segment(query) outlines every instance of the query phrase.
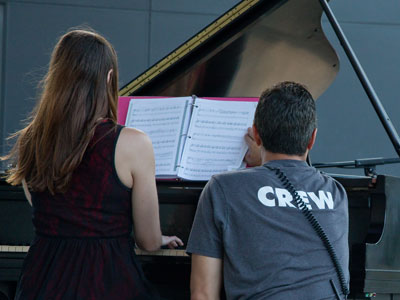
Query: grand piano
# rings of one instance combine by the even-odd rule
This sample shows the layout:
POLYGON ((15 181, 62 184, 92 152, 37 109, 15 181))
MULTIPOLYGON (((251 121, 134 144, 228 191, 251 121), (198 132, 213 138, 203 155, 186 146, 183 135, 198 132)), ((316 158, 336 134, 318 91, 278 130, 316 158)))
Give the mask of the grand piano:
MULTIPOLYGON (((264 89, 278 82, 287 80, 300 82, 306 85, 316 99, 330 86, 339 69, 338 57, 326 38, 321 27, 321 18, 324 8, 318 0, 244 0, 224 14, 151 67, 128 83, 120 91, 120 96, 158 95, 175 97, 191 95, 221 97, 258 97, 264 89)), ((374 297, 379 300, 400 300, 400 178, 378 175, 373 172, 366 172, 366 176, 333 175, 346 187, 349 199, 350 225, 349 243, 350 249, 350 299, 366 299, 374 297)), ((0 183, 0 299, 12 299, 24 257, 34 233, 31 223, 31 209, 24 197, 21 187, 8 186, 3 179, 0 183)), ((199 196, 206 182, 174 181, 158 181, 157 185, 160 207, 162 233, 178 235, 187 242, 199 196)), ((138 249, 137 253, 147 276, 165 299, 189 299, 190 259, 182 249, 173 250, 163 249, 154 253, 147 253, 138 249)), ((372 170, 373 162, 365 169, 372 170)))

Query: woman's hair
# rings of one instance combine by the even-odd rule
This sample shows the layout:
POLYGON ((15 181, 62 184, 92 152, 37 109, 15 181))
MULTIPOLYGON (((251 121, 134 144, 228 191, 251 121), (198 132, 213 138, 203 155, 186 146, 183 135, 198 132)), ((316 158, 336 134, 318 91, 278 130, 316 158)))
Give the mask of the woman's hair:
POLYGON ((81 162, 86 149, 94 133, 95 127, 102 119, 107 118, 116 123, 117 117, 118 81, 117 56, 111 44, 102 36, 90 30, 72 30, 61 37, 53 50, 48 71, 41 83, 42 90, 37 104, 32 113, 29 124, 12 136, 17 138, 13 150, 2 159, 13 159, 17 166, 9 170, 6 181, 14 185, 19 184, 25 179, 30 189, 37 191, 49 190, 52 194, 66 191, 73 172, 81 162), (107 76, 112 69, 111 77, 107 76))

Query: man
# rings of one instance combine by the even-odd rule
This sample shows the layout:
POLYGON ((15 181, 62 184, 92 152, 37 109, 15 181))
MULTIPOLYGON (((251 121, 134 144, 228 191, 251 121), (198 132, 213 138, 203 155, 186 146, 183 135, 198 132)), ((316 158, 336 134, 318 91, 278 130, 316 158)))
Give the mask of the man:
POLYGON ((343 287, 348 288, 348 213, 346 193, 342 186, 332 178, 307 165, 305 160, 315 141, 317 133, 315 103, 310 94, 303 86, 292 82, 284 82, 264 92, 261 96, 256 110, 253 129, 254 142, 260 147, 260 154, 255 153, 251 138, 247 136, 249 147, 251 153, 246 156, 247 160, 257 161, 257 157, 261 157, 262 166, 213 176, 204 189, 199 202, 187 249, 192 256, 191 294, 193 300, 202 299, 219 299, 223 280, 227 299, 313 300, 326 299, 344 299, 340 282, 333 262, 324 244, 293 198, 291 190, 277 175, 283 172, 299 196, 321 225, 332 244, 337 256, 338 265, 344 270, 343 287))

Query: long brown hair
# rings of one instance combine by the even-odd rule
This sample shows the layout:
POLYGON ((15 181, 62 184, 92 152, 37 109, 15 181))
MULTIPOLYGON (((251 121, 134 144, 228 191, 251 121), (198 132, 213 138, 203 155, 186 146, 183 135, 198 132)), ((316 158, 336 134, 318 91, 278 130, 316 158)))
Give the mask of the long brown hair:
POLYGON ((64 192, 67 188, 73 172, 81 162, 86 149, 94 133, 95 127, 102 119, 106 118, 117 121, 118 81, 117 56, 112 46, 105 38, 91 30, 72 30, 61 37, 53 50, 48 71, 42 82, 42 91, 38 102, 32 113, 29 124, 24 128, 13 135, 17 139, 14 147, 9 154, 1 159, 13 159, 17 166, 8 171, 7 181, 13 185, 20 184, 25 179, 30 189, 34 191, 43 191, 47 189, 53 194, 59 192, 64 192), (108 81, 108 72, 112 70, 110 79, 108 81))

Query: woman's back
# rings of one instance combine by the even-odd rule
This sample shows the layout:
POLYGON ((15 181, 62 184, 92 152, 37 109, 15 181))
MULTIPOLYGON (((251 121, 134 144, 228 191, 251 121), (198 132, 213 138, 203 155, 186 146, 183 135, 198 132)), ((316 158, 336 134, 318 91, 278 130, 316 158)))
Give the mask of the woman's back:
POLYGON ((47 190, 40 192, 32 192, 33 216, 33 221, 37 234, 50 236, 67 237, 106 237, 127 236, 132 232, 131 190, 121 183, 115 171, 114 158, 115 147, 121 128, 116 126, 111 121, 107 121, 99 124, 79 166, 73 173, 67 192, 52 194, 47 190))
POLYGON ((134 254, 134 242, 131 236, 132 226, 132 217, 131 190, 121 183, 115 170, 115 148, 122 127, 110 121, 104 121, 98 125, 81 162, 74 172, 68 188, 64 193, 51 194, 48 190, 32 193, 33 215, 36 236, 25 261, 17 293, 16 299, 153 299, 134 254))

